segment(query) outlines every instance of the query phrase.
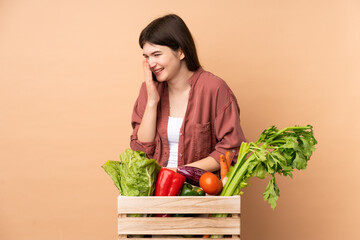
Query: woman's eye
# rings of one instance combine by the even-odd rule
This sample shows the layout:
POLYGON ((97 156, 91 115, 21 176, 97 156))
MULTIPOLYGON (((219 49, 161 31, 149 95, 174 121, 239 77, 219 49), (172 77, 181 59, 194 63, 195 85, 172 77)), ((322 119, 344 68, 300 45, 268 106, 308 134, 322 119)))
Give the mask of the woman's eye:
POLYGON ((154 54, 155 57, 157 57, 161 55, 162 54, 154 54))

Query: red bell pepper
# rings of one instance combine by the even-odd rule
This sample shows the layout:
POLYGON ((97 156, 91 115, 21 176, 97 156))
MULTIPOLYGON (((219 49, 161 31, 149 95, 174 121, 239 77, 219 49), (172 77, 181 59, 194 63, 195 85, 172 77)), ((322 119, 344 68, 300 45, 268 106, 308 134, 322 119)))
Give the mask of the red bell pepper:
MULTIPOLYGON (((169 169, 165 168, 161 168, 158 174, 157 180, 155 188, 155 196, 174 196, 178 195, 181 190, 186 179, 186 177, 181 174, 169 169)), ((172 215, 168 214, 158 214, 155 216, 160 217, 169 217, 172 215)))
POLYGON ((155 188, 155 196, 174 196, 178 195, 186 179, 183 175, 172 170, 165 168, 163 168, 159 171, 155 188))

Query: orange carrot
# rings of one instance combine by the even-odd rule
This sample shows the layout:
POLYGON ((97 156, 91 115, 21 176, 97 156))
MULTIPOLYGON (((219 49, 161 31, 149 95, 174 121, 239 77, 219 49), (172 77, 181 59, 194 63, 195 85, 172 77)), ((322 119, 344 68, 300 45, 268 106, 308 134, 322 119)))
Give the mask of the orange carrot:
POLYGON ((227 176, 226 175, 228 172, 228 168, 227 163, 225 157, 225 155, 221 154, 220 157, 220 171, 221 179, 225 179, 223 178, 227 176))
POLYGON ((228 167, 228 170, 230 170, 231 162, 231 155, 230 151, 227 151, 225 155, 226 162, 228 167))

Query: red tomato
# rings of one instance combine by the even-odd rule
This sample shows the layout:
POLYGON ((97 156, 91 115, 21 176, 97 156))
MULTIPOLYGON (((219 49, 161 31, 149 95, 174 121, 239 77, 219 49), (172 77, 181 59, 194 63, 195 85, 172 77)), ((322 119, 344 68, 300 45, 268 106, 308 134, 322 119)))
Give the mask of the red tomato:
POLYGON ((210 195, 215 195, 219 194, 223 187, 221 180, 214 174, 210 172, 207 172, 200 176, 199 183, 200 187, 204 190, 204 192, 210 195))

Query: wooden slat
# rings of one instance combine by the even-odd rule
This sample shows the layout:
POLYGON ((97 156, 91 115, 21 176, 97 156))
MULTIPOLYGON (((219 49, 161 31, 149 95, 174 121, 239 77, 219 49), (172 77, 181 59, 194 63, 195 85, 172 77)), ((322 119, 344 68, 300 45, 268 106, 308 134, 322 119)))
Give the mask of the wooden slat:
POLYGON ((240 218, 233 217, 227 218, 218 218, 184 217, 129 217, 127 218, 118 218, 118 234, 125 234, 132 235, 143 234, 170 235, 199 234, 222 235, 240 235, 240 218))
MULTIPOLYGON (((239 214, 232 214, 232 216, 230 217, 234 218, 239 219, 240 222, 240 219, 241 215, 239 214)), ((240 234, 239 236, 240 232, 240 227, 239 229, 239 234, 236 235, 232 235, 232 239, 240 239, 240 234)))
MULTIPOLYGON (((124 219, 128 216, 126 214, 118 214, 118 219, 124 219)), ((119 236, 119 240, 127 238, 127 235, 121 234, 119 236)))
POLYGON ((179 196, 171 196, 155 197, 151 196, 145 197, 138 197, 118 196, 118 214, 128 214, 135 213, 144 214, 167 213, 191 213, 195 214, 220 213, 240 213, 240 195, 237 196, 232 196, 228 197, 222 196, 199 196, 195 197, 179 196))

